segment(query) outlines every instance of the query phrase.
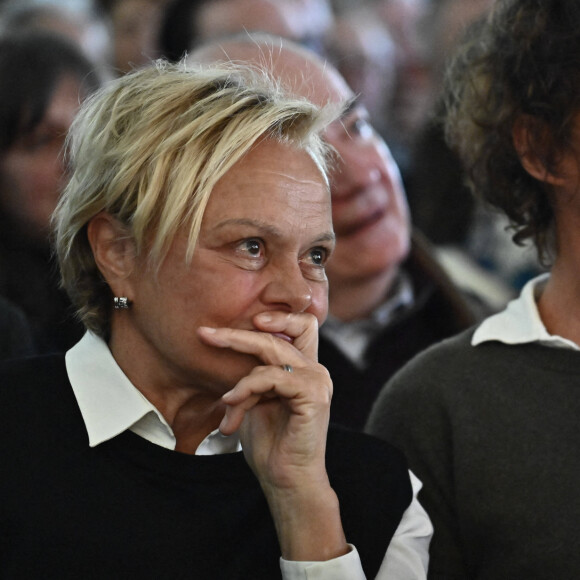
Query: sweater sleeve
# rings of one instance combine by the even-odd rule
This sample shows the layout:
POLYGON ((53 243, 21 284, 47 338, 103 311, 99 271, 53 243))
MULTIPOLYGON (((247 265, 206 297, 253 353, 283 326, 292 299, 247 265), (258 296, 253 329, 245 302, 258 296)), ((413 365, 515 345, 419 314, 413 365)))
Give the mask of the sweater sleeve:
POLYGON ((406 456, 411 470, 424 484, 418 498, 431 519, 434 529, 434 534, 430 547, 429 579, 443 579, 464 578, 466 573, 461 554, 460 533, 456 517, 453 463, 453 433, 445 393, 439 386, 445 379, 441 374, 437 354, 427 353, 428 356, 420 355, 392 378, 383 389, 372 410, 366 429, 369 433, 385 440, 402 450, 406 456))

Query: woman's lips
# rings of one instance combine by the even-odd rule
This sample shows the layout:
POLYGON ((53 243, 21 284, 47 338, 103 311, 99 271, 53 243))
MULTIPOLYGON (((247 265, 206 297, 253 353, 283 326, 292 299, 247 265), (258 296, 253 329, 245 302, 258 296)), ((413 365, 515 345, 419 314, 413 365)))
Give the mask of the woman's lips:
POLYGON ((272 335, 277 337, 290 343, 293 343, 293 338, 283 333, 271 333, 272 335))
MULTIPOLYGON (((271 333, 271 335, 281 339, 292 344, 294 340, 294 338, 293 338, 288 335, 284 333, 274 332, 271 333)), ((253 329, 253 331, 258 332, 265 332, 257 329, 253 329)))

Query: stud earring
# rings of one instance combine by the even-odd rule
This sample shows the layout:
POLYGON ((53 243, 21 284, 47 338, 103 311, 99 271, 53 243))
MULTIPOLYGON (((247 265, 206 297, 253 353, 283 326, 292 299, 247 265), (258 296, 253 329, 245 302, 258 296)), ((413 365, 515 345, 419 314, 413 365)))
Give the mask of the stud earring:
POLYGON ((114 308, 120 310, 125 309, 129 309, 129 301, 127 297, 117 297, 115 296, 113 300, 114 304, 114 308))

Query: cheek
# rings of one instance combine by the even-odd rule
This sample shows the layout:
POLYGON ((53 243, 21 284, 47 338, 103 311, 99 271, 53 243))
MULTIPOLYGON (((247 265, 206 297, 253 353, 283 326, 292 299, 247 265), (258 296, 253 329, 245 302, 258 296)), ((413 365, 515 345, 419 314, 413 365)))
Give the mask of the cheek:
POLYGON ((221 327, 240 326, 240 321, 245 323, 251 314, 258 310, 259 298, 261 288, 258 283, 257 277, 251 273, 233 270, 225 273, 218 268, 213 270, 209 265, 198 270, 199 275, 192 276, 192 280, 187 284, 187 290, 183 295, 190 308, 196 311, 202 324, 221 327))

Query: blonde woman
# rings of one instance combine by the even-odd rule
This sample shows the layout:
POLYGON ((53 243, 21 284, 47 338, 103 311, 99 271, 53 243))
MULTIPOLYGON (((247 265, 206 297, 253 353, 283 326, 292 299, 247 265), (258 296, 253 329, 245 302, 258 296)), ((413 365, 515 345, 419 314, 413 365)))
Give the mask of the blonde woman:
POLYGON ((335 579, 373 577, 384 571, 387 550, 413 494, 403 457, 395 449, 369 437, 331 430, 327 436, 332 380, 317 360, 318 327, 328 312, 325 266, 334 248, 325 148, 318 135, 335 113, 283 95, 264 75, 240 68, 187 70, 161 63, 114 81, 83 108, 72 129, 70 147, 71 179, 55 215, 57 249, 63 282, 87 329, 86 336, 63 357, 35 359, 1 369, 2 457, 11 470, 1 485, 3 521, 2 575, 114 578, 302 578, 309 574, 335 579))

